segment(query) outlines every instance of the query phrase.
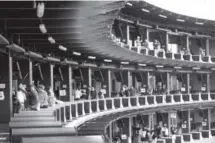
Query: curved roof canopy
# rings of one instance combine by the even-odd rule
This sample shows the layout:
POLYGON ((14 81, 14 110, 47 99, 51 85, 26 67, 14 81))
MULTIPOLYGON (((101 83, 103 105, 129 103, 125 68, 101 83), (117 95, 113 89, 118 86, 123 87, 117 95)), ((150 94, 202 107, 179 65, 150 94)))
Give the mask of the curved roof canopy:
POLYGON ((177 0, 143 0, 151 4, 161 8, 175 13, 184 15, 188 16, 202 19, 213 20, 215 21, 215 14, 214 16, 215 10, 214 8, 215 2, 214 0, 177 0))

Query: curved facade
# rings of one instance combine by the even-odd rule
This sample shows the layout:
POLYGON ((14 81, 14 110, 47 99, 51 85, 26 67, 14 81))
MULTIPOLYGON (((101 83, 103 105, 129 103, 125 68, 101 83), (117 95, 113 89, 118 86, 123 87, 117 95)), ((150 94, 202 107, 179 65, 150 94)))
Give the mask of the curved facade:
POLYGON ((215 88, 211 85, 215 83, 214 75, 214 31, 212 25, 212 21, 200 19, 196 21, 193 17, 183 16, 184 22, 180 21, 177 14, 159 8, 144 1, 95 1, 89 2, 85 1, 63 2, 35 2, 1 2, 0 13, 2 32, 0 39, 0 103, 0 116, 5 117, 0 119, 1 124, 9 124, 9 132, 11 136, 11 142, 39 142, 46 140, 45 142, 106 142, 135 143, 143 141, 143 132, 147 130, 149 136, 156 132, 156 137, 153 141, 160 143, 179 143, 196 141, 205 138, 212 138, 215 134, 214 129, 214 112, 215 88), (39 111, 22 111, 16 113, 15 97, 20 83, 27 88, 32 85, 39 89, 41 85, 53 87, 58 103, 65 102, 54 107, 50 107, 39 111), (158 126, 165 132, 157 133, 158 126))

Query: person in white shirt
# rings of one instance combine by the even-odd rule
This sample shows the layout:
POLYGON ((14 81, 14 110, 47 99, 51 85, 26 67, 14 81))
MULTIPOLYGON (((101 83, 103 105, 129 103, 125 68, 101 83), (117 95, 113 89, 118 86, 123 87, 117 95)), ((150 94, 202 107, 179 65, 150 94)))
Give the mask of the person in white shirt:
POLYGON ((25 109, 25 104, 26 98, 25 89, 21 83, 19 86, 19 88, 16 95, 17 96, 17 100, 19 105, 19 111, 24 111, 25 109))
POLYGON ((79 100, 82 96, 82 92, 81 92, 80 88, 77 88, 75 92, 75 100, 79 100))
POLYGON ((169 135, 169 131, 166 124, 164 124, 164 127, 162 129, 163 135, 164 137, 168 137, 169 135))

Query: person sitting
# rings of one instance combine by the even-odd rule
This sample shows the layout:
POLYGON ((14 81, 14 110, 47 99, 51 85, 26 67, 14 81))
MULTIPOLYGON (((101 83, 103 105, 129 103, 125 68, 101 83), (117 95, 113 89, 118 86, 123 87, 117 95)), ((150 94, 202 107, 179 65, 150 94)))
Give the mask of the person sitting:
POLYGON ((45 90, 45 86, 43 85, 39 85, 38 88, 38 92, 40 104, 40 108, 48 108, 48 95, 46 91, 45 90))
POLYGON ((39 97, 38 93, 34 85, 31 85, 30 88, 30 95, 29 99, 30 97, 30 102, 31 108, 32 110, 36 110, 39 111, 40 110, 40 106, 39 97))
POLYGON ((127 86, 123 85, 120 90, 120 97, 122 97, 126 96, 126 87, 127 86))
POLYGON ((174 141, 176 140, 176 134, 177 130, 175 126, 176 125, 172 125, 171 130, 171 134, 174 141))
POLYGON ((81 96, 82 98, 82 93, 80 87, 78 87, 75 92, 75 100, 80 100, 81 96))
POLYGON ((100 99, 104 99, 104 94, 101 89, 98 94, 99 98, 100 99))
POLYGON ((141 46, 142 40, 141 41, 140 36, 137 36, 137 39, 135 40, 135 44, 137 48, 137 53, 140 53, 141 46))
POLYGON ((25 109, 26 96, 26 92, 22 84, 20 84, 19 87, 18 92, 17 90, 16 98, 18 102, 18 112, 26 110, 25 109))
POLYGON ((168 137, 169 136, 169 132, 166 124, 165 123, 163 129, 162 127, 162 132, 164 137, 168 137))
POLYGON ((156 130, 155 128, 156 132, 157 138, 161 138, 161 133, 162 129, 160 125, 157 125, 156 130))
POLYGON ((156 91, 155 89, 154 94, 160 95, 161 93, 162 95, 162 84, 163 83, 159 82, 157 84, 156 91))
POLYGON ((159 41, 156 39, 155 39, 153 43, 154 50, 155 52, 156 57, 160 51, 160 45, 161 45, 159 41))
POLYGON ((48 96, 48 103, 50 107, 53 107, 57 104, 63 104, 63 102, 59 100, 56 99, 58 98, 56 98, 53 90, 51 86, 49 87, 48 88, 48 92, 47 90, 48 96))
POLYGON ((130 92, 130 96, 136 96, 137 94, 137 93, 136 89, 132 86, 131 85, 130 92))
POLYGON ((201 47, 199 47, 199 56, 200 54, 203 58, 205 55, 205 50, 201 47))
POLYGON ((91 90, 91 99, 97 99, 98 97, 98 95, 96 94, 98 94, 94 87, 92 87, 91 90))

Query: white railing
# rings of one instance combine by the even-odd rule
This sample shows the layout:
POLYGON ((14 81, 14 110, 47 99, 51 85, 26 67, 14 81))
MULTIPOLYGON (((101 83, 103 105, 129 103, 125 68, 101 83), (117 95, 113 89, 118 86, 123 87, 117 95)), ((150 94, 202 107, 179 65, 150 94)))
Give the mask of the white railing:
POLYGON ((195 94, 185 94, 163 95, 156 95, 124 97, 109 98, 99 99, 87 100, 83 100, 72 102, 68 102, 64 104, 57 107, 56 106, 55 112, 55 116, 57 120, 63 122, 67 122, 66 126, 64 127, 76 127, 87 121, 92 119, 98 117, 116 112, 120 112, 142 108, 150 108, 155 107, 170 106, 184 104, 202 103, 209 102, 215 102, 215 93, 199 93, 195 94))

